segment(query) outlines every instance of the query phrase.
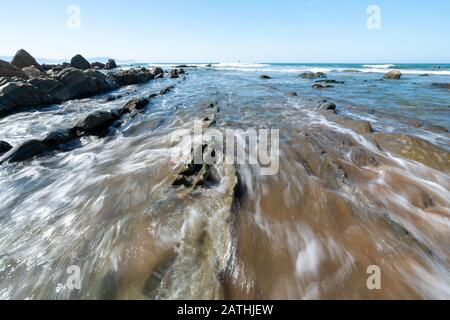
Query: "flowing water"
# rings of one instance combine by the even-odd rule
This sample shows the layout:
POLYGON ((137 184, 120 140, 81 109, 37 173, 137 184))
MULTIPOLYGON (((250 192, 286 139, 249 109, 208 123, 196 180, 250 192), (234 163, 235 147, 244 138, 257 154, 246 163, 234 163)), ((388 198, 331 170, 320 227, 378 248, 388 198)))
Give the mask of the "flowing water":
POLYGON ((450 150, 449 132, 432 130, 431 124, 450 128, 450 90, 431 86, 435 82, 450 82, 450 65, 437 69, 432 66, 349 65, 219 64, 209 68, 189 69, 185 80, 154 80, 145 85, 125 87, 114 93, 123 97, 106 103, 107 95, 41 108, 0 119, 0 138, 15 146, 29 139, 42 138, 55 129, 72 127, 81 117, 95 110, 110 110, 122 106, 131 98, 148 96, 171 84, 177 85, 172 93, 154 98, 142 114, 126 120, 103 138, 83 137, 76 147, 19 164, 0 165, 0 299, 343 299, 450 298, 450 180, 448 170, 440 170, 379 149, 371 134, 360 134, 327 118, 313 107, 322 99, 336 102, 339 114, 370 121, 375 132, 406 134, 422 138, 445 150, 450 150), (173 182, 180 172, 181 165, 173 155, 190 148, 175 139, 174 133, 181 129, 192 130, 196 121, 205 118, 205 103, 216 102, 220 110, 215 116, 217 130, 280 129, 279 171, 276 175, 261 176, 257 165, 223 165, 216 181, 196 188, 174 187, 173 182), (299 78, 298 74, 305 70, 326 71, 328 78, 345 82, 323 90, 311 88, 313 81, 299 78), (374 265, 381 269, 381 290, 369 290, 367 268, 374 265), (388 68, 399 68, 404 75, 401 81, 379 81, 388 68), (75 290, 68 285, 71 265, 80 269, 81 287, 75 290), (261 74, 269 74, 273 80, 258 79, 261 74), (291 91, 297 92, 298 96, 286 95, 291 91))

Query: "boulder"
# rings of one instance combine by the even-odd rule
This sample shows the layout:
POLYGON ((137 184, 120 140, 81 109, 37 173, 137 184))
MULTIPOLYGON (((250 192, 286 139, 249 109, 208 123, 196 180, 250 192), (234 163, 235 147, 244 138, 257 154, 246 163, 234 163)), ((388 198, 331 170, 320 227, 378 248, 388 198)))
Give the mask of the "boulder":
POLYGON ((178 69, 173 69, 169 71, 169 73, 168 77, 172 79, 174 79, 179 78, 180 74, 178 69))
POLYGON ((109 70, 117 68, 117 65, 114 59, 109 59, 105 65, 104 69, 109 70))
POLYGON ((25 161, 30 159, 37 155, 38 155, 45 151, 46 148, 42 141, 36 140, 31 140, 25 142, 21 145, 14 148, 4 155, 2 159, 0 159, 0 163, 7 162, 15 163, 25 161))
POLYGON ((162 68, 158 67, 154 67, 150 69, 150 74, 156 79, 165 77, 164 76, 164 70, 162 68))
POLYGON ((300 77, 304 79, 310 79, 325 78, 327 77, 326 74, 325 74, 321 72, 315 72, 317 73, 311 72, 305 72, 301 74, 300 77))
POLYGON ((375 141, 381 149, 395 154, 402 157, 422 163, 427 166, 435 169, 448 172, 450 169, 450 152, 442 149, 429 142, 417 137, 400 134, 386 134, 378 133, 374 135, 375 141))
POLYGON ((149 102, 149 100, 145 98, 138 98, 130 100, 121 110, 120 110, 122 114, 130 113, 136 111, 144 109, 148 104, 149 102))
POLYGON ((45 71, 37 62, 34 57, 33 57, 26 51, 22 49, 16 53, 11 62, 14 65, 21 69, 27 68, 28 67, 33 66, 37 69, 43 72, 45 71))
POLYGON ((389 72, 384 75, 384 79, 394 80, 398 80, 400 79, 402 75, 400 71, 399 71, 394 70, 389 72))
POLYGON ((88 70, 84 71, 73 68, 67 68, 56 74, 54 85, 47 93, 63 101, 74 99, 87 98, 99 93, 108 91, 114 89, 114 88, 109 82, 104 74, 98 71, 92 70, 88 70))
POLYGON ((91 67, 94 69, 104 69, 106 65, 100 62, 95 62, 91 64, 91 67))
POLYGON ((0 156, 6 153, 12 149, 12 146, 8 143, 4 141, 0 141, 0 156))
POLYGON ((88 115, 80 120, 74 128, 76 133, 80 136, 88 134, 89 135, 95 135, 102 134, 112 123, 118 119, 117 115, 111 112, 107 111, 97 111, 88 115))
POLYGON ((69 130, 59 130, 52 132, 47 135, 47 136, 43 141, 43 143, 47 146, 51 148, 55 148, 62 145, 66 144, 76 138, 76 136, 69 130))
POLYGON ((26 73, 16 66, 9 63, 5 61, 0 59, 0 77, 18 77, 24 79, 28 79, 28 77, 26 73))
POLYGON ((77 68, 77 69, 86 70, 91 68, 91 64, 82 56, 79 54, 75 56, 71 59, 70 67, 77 68))
POLYGON ((117 72, 109 73, 107 77, 113 81, 120 86, 132 85, 137 84, 141 84, 149 81, 154 78, 152 74, 147 68, 135 69, 133 68, 128 70, 122 70, 117 72))
POLYGON ((29 78, 44 77, 48 76, 47 75, 45 72, 33 65, 32 66, 26 67, 22 69, 29 78))
POLYGON ((0 116, 4 116, 16 111, 21 108, 45 105, 51 104, 56 102, 56 99, 46 93, 39 90, 32 85, 22 80, 17 81, 17 77, 15 80, 7 82, 0 86, 0 116))

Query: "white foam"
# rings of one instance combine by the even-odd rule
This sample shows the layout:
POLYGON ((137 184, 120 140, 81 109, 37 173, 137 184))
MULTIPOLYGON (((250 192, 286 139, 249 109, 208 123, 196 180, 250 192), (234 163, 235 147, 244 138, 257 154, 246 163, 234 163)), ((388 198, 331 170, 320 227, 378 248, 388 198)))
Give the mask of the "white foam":
POLYGON ((369 65, 363 65, 363 67, 368 68, 374 68, 383 69, 387 69, 391 68, 395 66, 394 64, 376 64, 372 65, 368 64, 369 65))

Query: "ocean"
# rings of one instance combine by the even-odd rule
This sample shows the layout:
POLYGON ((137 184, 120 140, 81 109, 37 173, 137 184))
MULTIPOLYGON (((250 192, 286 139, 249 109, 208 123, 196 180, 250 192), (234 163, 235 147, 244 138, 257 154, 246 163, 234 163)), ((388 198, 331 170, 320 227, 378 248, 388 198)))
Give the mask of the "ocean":
MULTIPOLYGON (((188 64, 181 79, 155 79, 145 84, 123 87, 112 93, 19 112, 0 119, 0 138, 14 146, 31 139, 41 139, 54 130, 73 127, 80 118, 94 111, 118 109, 133 98, 147 97, 172 84, 176 87, 170 94, 156 96, 142 113, 124 119, 105 137, 84 137, 66 150, 18 164, 0 165, 0 299, 103 299, 359 299, 450 298, 450 179, 447 158, 450 147, 450 90, 435 83, 450 83, 450 64, 314 64, 240 63, 188 64), (195 122, 210 117, 204 104, 217 106, 211 125, 218 130, 233 129, 243 135, 250 130, 279 129, 279 171, 272 176, 259 175, 259 165, 243 164, 228 166, 198 188, 175 187, 173 182, 182 172, 173 152, 191 151, 190 145, 182 145, 175 139, 174 132, 194 129, 195 122), (367 269, 374 265, 382 270, 382 290, 370 290, 367 286, 367 269), (319 79, 303 79, 298 75, 307 71, 325 73, 332 87, 318 89, 312 87, 319 79), (339 121, 316 108, 325 101, 335 103, 339 121), (69 286, 67 270, 78 270, 81 282, 79 290, 69 286), (401 70, 401 80, 383 80, 383 75, 390 70, 401 70), (352 127, 353 122, 368 126, 370 130, 352 127), (113 94, 117 99, 107 100, 113 94)), ((121 68, 160 66, 168 70, 179 64, 139 63, 121 68)))

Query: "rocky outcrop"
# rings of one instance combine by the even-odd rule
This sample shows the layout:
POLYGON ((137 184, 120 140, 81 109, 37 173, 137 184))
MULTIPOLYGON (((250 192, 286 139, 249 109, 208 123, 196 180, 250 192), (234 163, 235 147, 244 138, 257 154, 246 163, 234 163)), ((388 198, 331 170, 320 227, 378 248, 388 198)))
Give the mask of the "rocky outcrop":
POLYGON ((123 70, 116 72, 110 73, 106 76, 120 86, 132 85, 145 83, 155 78, 154 77, 151 72, 151 71, 145 68, 135 69, 134 68, 127 70, 123 70))
POLYGON ((74 99, 85 98, 90 97, 96 94, 114 89, 114 86, 109 82, 104 74, 98 71, 91 70, 83 71, 72 68, 67 68, 56 75, 55 80, 56 80, 55 85, 48 93, 53 96, 64 101, 74 99))
POLYGON ((0 116, 4 116, 17 111, 21 108, 43 105, 47 105, 58 101, 55 98, 46 93, 39 90, 32 85, 18 78, 12 78, 7 81, 4 80, 0 82, 0 116))
POLYGON ((70 66, 77 69, 86 70, 91 68, 91 65, 82 55, 78 54, 71 59, 70 66))
POLYGON ((332 114, 334 113, 330 113, 326 115, 327 120, 334 122, 344 127, 352 130, 357 133, 362 134, 368 134, 373 133, 373 129, 371 124, 369 121, 363 120, 356 120, 342 115, 332 114))
POLYGON ((91 67, 94 69, 104 69, 106 65, 100 62, 95 62, 91 64, 91 67))
POLYGON ((117 64, 116 64, 115 60, 111 59, 109 59, 105 65, 104 69, 109 70, 117 68, 117 64))
POLYGON ((382 150, 390 152, 402 157, 422 163, 429 167, 439 170, 446 171, 450 171, 450 152, 443 150, 431 143, 420 138, 401 134, 394 134, 378 133, 374 135, 375 141, 382 150))
POLYGON ((150 74, 156 79, 163 78, 164 76, 164 70, 162 68, 158 67, 154 67, 150 69, 150 74))
POLYGON ((16 77, 24 79, 28 79, 28 77, 26 73, 16 66, 9 63, 3 60, 0 60, 0 77, 16 77))
POLYGON ((173 69, 169 71, 169 78, 174 79, 179 78, 181 74, 182 75, 186 73, 185 72, 184 69, 179 69, 180 68, 176 69, 173 69))
POLYGON ((26 67, 21 70, 30 78, 42 77, 46 77, 47 75, 45 72, 35 66, 31 65, 33 66, 26 67))
POLYGON ((40 65, 35 59, 35 58, 31 56, 28 52, 23 49, 21 49, 16 53, 11 62, 14 65, 21 69, 27 68, 32 66, 41 71, 44 72, 44 70, 40 65))
POLYGON ((398 80, 400 79, 402 75, 400 71, 399 71, 394 70, 389 72, 384 75, 384 79, 394 80, 398 80))
POLYGON ((305 72, 301 74, 300 77, 304 79, 310 79, 325 78, 327 77, 326 74, 325 74, 321 72, 315 72, 317 73, 311 72, 305 72))
POLYGON ((4 141, 0 141, 0 156, 1 156, 6 153, 12 149, 12 146, 8 143, 4 141))

